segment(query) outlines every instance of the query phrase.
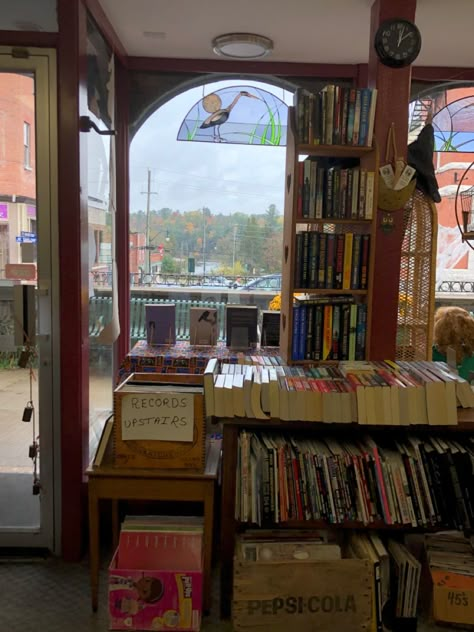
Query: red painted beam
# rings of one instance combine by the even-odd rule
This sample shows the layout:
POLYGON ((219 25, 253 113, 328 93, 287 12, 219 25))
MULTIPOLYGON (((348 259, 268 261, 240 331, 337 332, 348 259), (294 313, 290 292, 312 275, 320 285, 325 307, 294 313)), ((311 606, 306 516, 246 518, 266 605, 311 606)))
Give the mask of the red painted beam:
POLYGON ((474 81, 474 68, 444 67, 438 67, 414 66, 412 69, 412 81, 424 81, 434 83, 440 83, 448 81, 474 81))
POLYGON ((127 58, 127 52, 111 23, 98 0, 82 0, 90 14, 96 23, 98 28, 104 37, 114 53, 120 60, 124 64, 127 58))
POLYGON ((28 31, 0 31, 0 41, 3 46, 23 46, 28 47, 55 48, 57 45, 59 36, 58 33, 50 32, 28 31))
POLYGON ((198 73, 231 73, 302 77, 335 78, 345 78, 356 79, 359 70, 357 64, 322 64, 254 61, 236 61, 212 59, 159 58, 141 57, 128 57, 127 66, 130 70, 141 71, 198 73))

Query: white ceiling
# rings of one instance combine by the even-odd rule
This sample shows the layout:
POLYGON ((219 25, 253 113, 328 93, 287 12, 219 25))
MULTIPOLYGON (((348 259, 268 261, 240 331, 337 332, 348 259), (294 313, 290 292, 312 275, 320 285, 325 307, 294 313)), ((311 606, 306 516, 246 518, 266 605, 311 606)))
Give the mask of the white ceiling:
MULTIPOLYGON (((264 35, 274 40, 274 52, 262 62, 271 61, 326 63, 366 63, 369 55, 369 29, 371 0, 99 0, 129 56, 216 59, 210 44, 215 36, 230 32, 248 32, 264 35)), ((423 45, 415 65, 474 67, 473 31, 474 23, 474 0, 418 0, 416 23, 422 34, 423 45)))

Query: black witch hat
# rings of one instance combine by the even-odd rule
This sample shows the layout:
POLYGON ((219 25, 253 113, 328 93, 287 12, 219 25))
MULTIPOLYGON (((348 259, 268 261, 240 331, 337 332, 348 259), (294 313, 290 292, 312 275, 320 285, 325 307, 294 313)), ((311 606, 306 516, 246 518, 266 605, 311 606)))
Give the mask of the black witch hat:
POLYGON ((433 164, 434 144, 434 130, 429 116, 428 122, 421 131, 417 139, 408 145, 408 164, 416 169, 416 187, 422 191, 431 198, 435 202, 439 203, 441 199, 439 192, 433 164))

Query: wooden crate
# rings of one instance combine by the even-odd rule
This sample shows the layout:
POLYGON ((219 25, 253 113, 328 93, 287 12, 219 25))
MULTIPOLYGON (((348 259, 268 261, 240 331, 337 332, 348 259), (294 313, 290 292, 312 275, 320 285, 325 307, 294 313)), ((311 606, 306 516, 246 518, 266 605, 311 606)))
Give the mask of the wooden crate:
POLYGON ((194 420, 192 441, 167 441, 147 439, 124 440, 122 436, 122 409, 125 397, 129 397, 135 383, 136 393, 140 395, 139 384, 152 384, 169 385, 169 392, 173 391, 173 385, 189 385, 203 387, 203 377, 199 375, 164 374, 144 373, 134 373, 117 387, 114 393, 114 463, 116 467, 137 468, 188 469, 201 474, 205 468, 205 441, 206 435, 204 405, 204 393, 194 395, 194 420))
POLYGON ((234 630, 245 632, 287 632, 293 629, 302 632, 367 632, 371 629, 373 588, 373 565, 368 560, 348 559, 326 562, 321 561, 297 560, 286 562, 251 562, 242 560, 238 552, 234 564, 234 578, 232 615, 234 630))

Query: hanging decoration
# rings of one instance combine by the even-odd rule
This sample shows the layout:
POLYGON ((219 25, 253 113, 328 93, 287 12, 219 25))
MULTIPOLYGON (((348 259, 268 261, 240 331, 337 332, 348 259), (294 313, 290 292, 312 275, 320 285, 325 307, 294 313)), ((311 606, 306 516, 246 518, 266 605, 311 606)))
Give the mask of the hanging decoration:
POLYGON ((378 193, 378 209, 380 209, 380 225, 383 231, 387 233, 391 232, 395 226, 395 211, 401 211, 413 193, 416 183, 413 177, 415 170, 407 164, 403 158, 398 155, 396 140, 395 124, 393 122, 389 129, 387 139, 385 159, 385 164, 380 167, 380 173, 378 193))
POLYGON ((470 184, 472 177, 470 177, 470 172, 474 167, 474 161, 472 161, 462 175, 457 188, 455 200, 455 215, 458 228, 461 234, 462 240, 474 251, 474 185, 470 184))
POLYGON ((237 85, 231 87, 227 87, 205 95, 193 106, 184 119, 178 131, 177 140, 237 144, 246 144, 264 146, 286 146, 287 128, 287 116, 288 106, 277 96, 269 92, 253 86, 237 85))

